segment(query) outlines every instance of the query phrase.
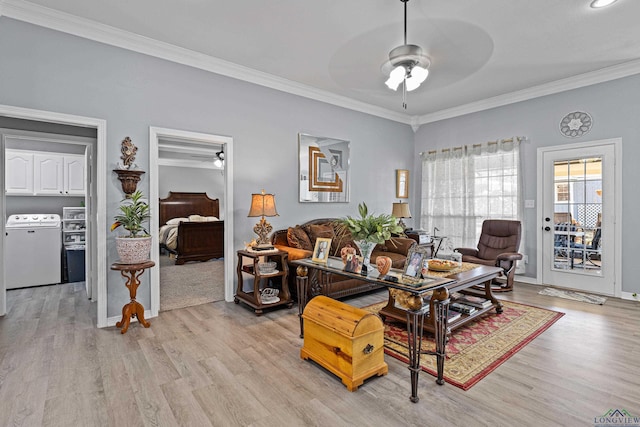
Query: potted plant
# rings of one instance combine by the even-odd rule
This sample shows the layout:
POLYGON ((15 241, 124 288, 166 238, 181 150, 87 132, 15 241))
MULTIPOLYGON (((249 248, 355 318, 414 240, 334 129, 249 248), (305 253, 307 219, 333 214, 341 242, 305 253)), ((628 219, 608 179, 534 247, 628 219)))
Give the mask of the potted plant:
POLYGON ((128 264, 136 264, 148 260, 151 247, 151 237, 144 228, 143 223, 150 219, 149 206, 143 198, 142 192, 138 190, 129 197, 124 199, 119 207, 120 213, 114 217, 115 221, 111 227, 111 231, 113 231, 121 226, 130 233, 125 236, 120 236, 116 237, 116 247, 121 263, 128 264))
POLYGON ((375 245, 383 243, 391 238, 392 233, 398 234, 403 232, 403 228, 398 223, 398 219, 389 214, 381 214, 379 215, 369 214, 367 204, 363 202, 357 206, 360 216, 359 218, 348 217, 339 220, 340 225, 350 232, 364 259, 364 265, 370 265, 370 257, 375 245))

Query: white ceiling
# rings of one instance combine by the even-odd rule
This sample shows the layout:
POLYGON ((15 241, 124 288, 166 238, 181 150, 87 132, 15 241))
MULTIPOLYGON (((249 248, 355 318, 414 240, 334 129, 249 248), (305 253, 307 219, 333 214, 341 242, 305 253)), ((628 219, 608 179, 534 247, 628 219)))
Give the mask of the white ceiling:
MULTIPOLYGON (((398 0, 254 0, 232 1, 189 0, 33 0, 29 3, 19 0, 0 0, 0 14, 46 25, 47 21, 33 18, 34 11, 52 13, 44 7, 75 16, 66 31, 90 34, 84 19, 106 32, 104 25, 116 28, 112 33, 128 35, 112 43, 125 45, 133 40, 150 44, 160 41, 154 48, 188 53, 200 62, 213 61, 204 68, 344 106, 414 124, 472 111, 640 72, 640 0, 619 0, 610 7, 596 10, 589 7, 590 0, 410 0, 408 4, 408 43, 420 45, 431 58, 430 76, 420 88, 408 94, 406 111, 402 109, 402 94, 387 89, 380 68, 387 58, 388 52, 403 42, 403 4, 398 0), (137 39, 124 32, 145 36, 137 39)), ((67 16, 58 14, 48 21, 54 27, 67 16)))

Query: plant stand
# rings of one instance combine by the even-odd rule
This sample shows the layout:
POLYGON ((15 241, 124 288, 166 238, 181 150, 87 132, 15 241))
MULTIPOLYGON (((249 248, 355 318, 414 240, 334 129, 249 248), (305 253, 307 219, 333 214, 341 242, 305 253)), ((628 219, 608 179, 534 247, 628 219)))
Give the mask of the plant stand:
POLYGON ((145 270, 154 266, 155 262, 149 260, 144 262, 136 264, 129 264, 115 263, 110 266, 112 270, 120 271, 122 276, 127 280, 125 286, 129 289, 130 297, 130 302, 124 305, 122 311, 122 320, 116 323, 116 327, 121 328, 121 334, 127 333, 131 318, 136 317, 141 324, 146 328, 150 328, 150 323, 145 320, 144 315, 144 308, 141 303, 136 301, 136 295, 137 289, 140 284, 139 277, 143 274, 145 270))

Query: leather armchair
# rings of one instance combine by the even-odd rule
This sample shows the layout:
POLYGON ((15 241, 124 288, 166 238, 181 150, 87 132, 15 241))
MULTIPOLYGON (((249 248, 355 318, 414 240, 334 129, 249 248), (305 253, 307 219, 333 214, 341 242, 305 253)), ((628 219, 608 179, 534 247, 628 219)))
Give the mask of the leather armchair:
POLYGON ((463 261, 473 263, 493 266, 497 266, 503 269, 503 274, 506 278, 506 284, 500 284, 500 287, 493 291, 509 291, 513 290, 513 283, 515 272, 516 263, 523 258, 522 254, 518 253, 521 237, 521 222, 509 220, 485 220, 482 225, 482 229, 478 244, 477 249, 467 248, 456 248, 455 250, 461 253, 463 261))

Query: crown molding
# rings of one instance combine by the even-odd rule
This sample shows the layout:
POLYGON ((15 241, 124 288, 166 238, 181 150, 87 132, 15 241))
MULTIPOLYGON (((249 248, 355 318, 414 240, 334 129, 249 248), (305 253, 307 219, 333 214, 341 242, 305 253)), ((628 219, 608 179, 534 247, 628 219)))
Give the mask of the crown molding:
POLYGON ((430 123, 460 116, 494 108, 532 99, 592 85, 626 77, 640 73, 640 59, 631 61, 563 79, 506 94, 451 108, 420 116, 418 120, 419 125, 430 123))
POLYGON ((410 125, 411 116, 355 100, 262 72, 187 49, 182 48, 89 20, 21 0, 0 0, 0 15, 110 45, 118 47, 185 65, 303 97, 410 125))
POLYGON ((415 133, 421 125, 511 104, 621 78, 640 73, 640 60, 636 60, 521 90, 420 116, 412 116, 362 102, 246 67, 119 29, 31 3, 24 0, 0 0, 0 17, 4 16, 36 25, 166 60, 277 90, 401 123, 410 125, 415 133))

